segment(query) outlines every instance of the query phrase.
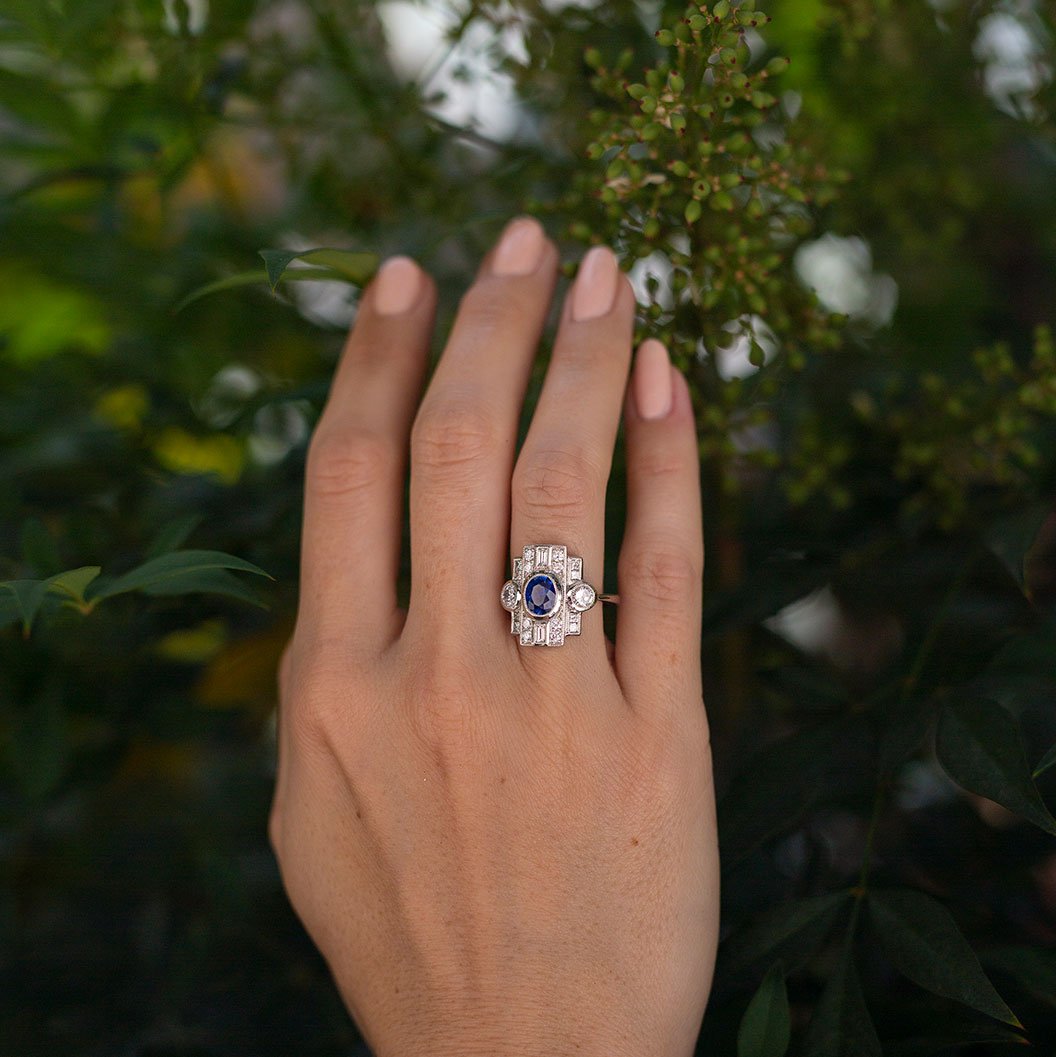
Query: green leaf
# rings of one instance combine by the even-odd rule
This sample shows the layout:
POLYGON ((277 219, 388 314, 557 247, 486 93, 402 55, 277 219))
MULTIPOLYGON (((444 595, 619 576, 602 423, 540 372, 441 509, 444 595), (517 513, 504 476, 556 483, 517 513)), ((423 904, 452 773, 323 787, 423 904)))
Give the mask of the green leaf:
POLYGON ((203 521, 202 515, 195 513, 177 518, 163 526, 146 549, 145 554, 146 558, 154 558, 173 551, 182 546, 190 535, 203 521))
MULTIPOLYGON (((247 572, 272 579, 269 574, 258 567, 242 559, 219 552, 200 550, 187 550, 174 552, 151 559, 120 577, 103 585, 91 594, 90 601, 95 602, 131 591, 148 590, 155 594, 175 594, 184 593, 184 585, 197 582, 194 578, 206 570, 234 570, 247 572)), ((195 586, 189 590, 199 590, 195 586)))
POLYGON ((15 581, 0 582, 0 592, 7 592, 14 598, 18 613, 17 619, 21 620, 24 635, 28 637, 32 629, 33 623, 39 611, 47 592, 48 585, 46 581, 40 580, 17 580, 15 581))
POLYGON ((791 828, 816 801, 824 790, 824 782, 834 759, 831 749, 839 729, 836 724, 828 724, 792 736, 764 749, 733 779, 718 806, 718 816, 724 869, 733 866, 765 841, 791 828))
MULTIPOLYGON (((193 303, 211 294, 248 286, 270 284, 273 291, 276 285, 270 282, 269 274, 266 270, 259 269, 240 273, 210 283, 195 289, 176 305, 173 312, 177 314, 193 303)), ((327 267, 306 267, 288 271, 281 275, 282 281, 347 281, 347 276, 341 271, 327 267)))
POLYGON ((897 969, 905 976, 926 990, 960 1002, 995 1019, 1017 1027, 1022 1026, 987 978, 976 955, 946 908, 924 893, 906 889, 870 892, 868 899, 870 918, 878 940, 897 969))
POLYGON ((82 607, 86 605, 85 592, 87 588, 98 576, 101 571, 100 566, 87 566, 63 572, 50 577, 47 582, 50 591, 67 595, 70 599, 82 607))
POLYGON ((267 608, 266 603, 250 588, 232 573, 224 569, 213 568, 189 571, 176 578, 165 580, 158 584, 142 588, 143 593, 152 596, 173 596, 196 593, 219 595, 237 599, 261 608, 267 608))
POLYGON ((1009 946, 990 950, 980 955, 987 966, 1010 977, 1030 996, 1050 1007, 1056 1008, 1056 950, 1044 949, 1037 947, 1009 946))
POLYGON ((789 1004, 783 968, 778 962, 768 972, 748 1005, 740 1024, 737 1046, 737 1057, 784 1057, 790 1041, 791 1027, 789 1004))
POLYGON ((379 259, 378 254, 326 248, 318 248, 304 251, 293 251, 269 249, 262 250, 258 253, 264 261, 267 278, 273 289, 286 274, 290 264, 297 261, 324 266, 338 277, 356 285, 364 285, 377 269, 379 259))
POLYGON ((1017 722, 1003 706, 984 699, 968 698, 943 707, 937 731, 936 749, 939 760, 951 778, 966 789, 996 802, 1052 834, 1056 835, 1056 821, 1048 810, 1034 783, 1017 722))
POLYGON ((796 953, 803 953, 808 946, 811 951, 822 941, 834 925, 840 910, 848 904, 851 896, 850 889, 785 903, 769 911, 748 927, 729 936, 720 948, 720 959, 725 973, 736 973, 778 953, 782 953, 786 944, 795 941, 796 953), (813 942, 808 945, 805 938, 809 936, 813 942))
POLYGON ((853 937, 849 935, 826 983, 808 1028, 804 1051, 806 1057, 882 1057, 882 1050, 870 1015, 865 1003, 853 957, 853 937))
POLYGON ((1021 587, 1025 586, 1025 566, 1028 555, 1041 530, 1052 511, 1051 501, 1046 500, 1033 503, 1012 512, 992 523, 986 531, 986 542, 990 549, 1007 567, 1021 587))
POLYGON ((1054 744, 1042 758, 1035 767, 1032 773, 1032 777, 1036 779, 1056 764, 1056 744, 1054 744))

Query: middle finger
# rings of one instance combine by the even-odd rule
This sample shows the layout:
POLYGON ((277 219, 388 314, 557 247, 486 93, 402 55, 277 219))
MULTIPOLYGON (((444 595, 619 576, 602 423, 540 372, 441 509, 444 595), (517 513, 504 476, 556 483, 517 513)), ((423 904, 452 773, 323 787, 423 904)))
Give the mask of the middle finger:
POLYGON ((453 616, 453 602, 466 598, 480 582, 500 581, 507 550, 510 483, 519 419, 529 376, 556 283, 557 251, 536 221, 521 217, 510 224, 461 303, 450 336, 421 405, 412 430, 409 504, 411 535, 411 596, 406 628, 410 632, 421 622, 432 627, 438 615, 453 616))

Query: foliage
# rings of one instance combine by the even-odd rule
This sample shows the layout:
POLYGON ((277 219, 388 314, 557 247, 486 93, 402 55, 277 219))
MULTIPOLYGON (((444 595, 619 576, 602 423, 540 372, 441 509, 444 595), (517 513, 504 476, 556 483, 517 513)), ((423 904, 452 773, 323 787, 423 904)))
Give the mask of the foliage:
MULTIPOLYGON (((303 452, 360 286, 386 253, 412 252, 439 278, 443 331, 480 256, 509 215, 530 208, 560 237, 569 273, 586 242, 613 243, 639 288, 639 333, 663 336, 689 376, 700 423, 709 545, 703 658, 720 784, 724 938, 699 1053, 755 1055, 998 1054, 1027 1040, 1042 1054, 1056 1043, 1056 522, 1056 386, 1051 329, 1056 313, 1056 14, 1049 0, 945 0, 916 5, 856 0, 721 0, 707 7, 606 0, 592 5, 486 0, 422 11, 448 20, 447 40, 424 70, 409 78, 387 50, 397 8, 356 0, 0 0, 0 827, 0 1035, 9 1053, 344 1054, 363 1048, 316 955, 286 906, 263 830, 271 783, 275 664, 293 621, 303 452), (454 106, 486 59, 516 98, 516 126, 478 127, 454 106), (273 575, 257 593, 238 571, 273 575)), ((617 452, 607 575, 614 575, 624 497, 617 452)))

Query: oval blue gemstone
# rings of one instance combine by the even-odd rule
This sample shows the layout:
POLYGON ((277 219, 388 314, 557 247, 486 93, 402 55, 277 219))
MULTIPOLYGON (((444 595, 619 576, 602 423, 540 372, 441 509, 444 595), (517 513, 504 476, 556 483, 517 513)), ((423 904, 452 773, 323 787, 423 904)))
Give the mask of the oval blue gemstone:
POLYGON ((525 604, 530 615, 537 617, 543 617, 548 615, 555 609, 558 599, 557 585, 551 576, 544 574, 536 574, 529 579, 525 586, 524 591, 525 604))

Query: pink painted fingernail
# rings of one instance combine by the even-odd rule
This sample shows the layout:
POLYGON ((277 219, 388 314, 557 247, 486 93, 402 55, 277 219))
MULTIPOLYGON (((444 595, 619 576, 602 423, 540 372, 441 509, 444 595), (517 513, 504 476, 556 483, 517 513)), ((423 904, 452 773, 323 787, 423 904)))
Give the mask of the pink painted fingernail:
POLYGON ((379 270, 374 281, 373 303, 376 311, 384 315, 393 315, 405 312, 414 304, 420 294, 422 283, 422 271, 415 262, 406 256, 395 256, 385 261, 379 270))
POLYGON ((604 315, 610 311, 615 301, 619 274, 618 262, 612 251, 606 247, 598 246, 591 249, 584 257, 575 281, 572 294, 572 316, 575 321, 587 321, 604 315))
POLYGON ((495 274, 508 276, 529 274, 537 268, 540 262, 544 248, 545 236, 541 225, 532 218, 524 217, 512 221, 506 228, 497 246, 492 267, 495 274))
POLYGON ((636 358, 633 380, 633 395, 636 408, 640 417, 647 420, 656 420, 665 417, 671 410, 673 397, 671 363, 666 347, 657 339, 648 339, 639 346, 636 358))

